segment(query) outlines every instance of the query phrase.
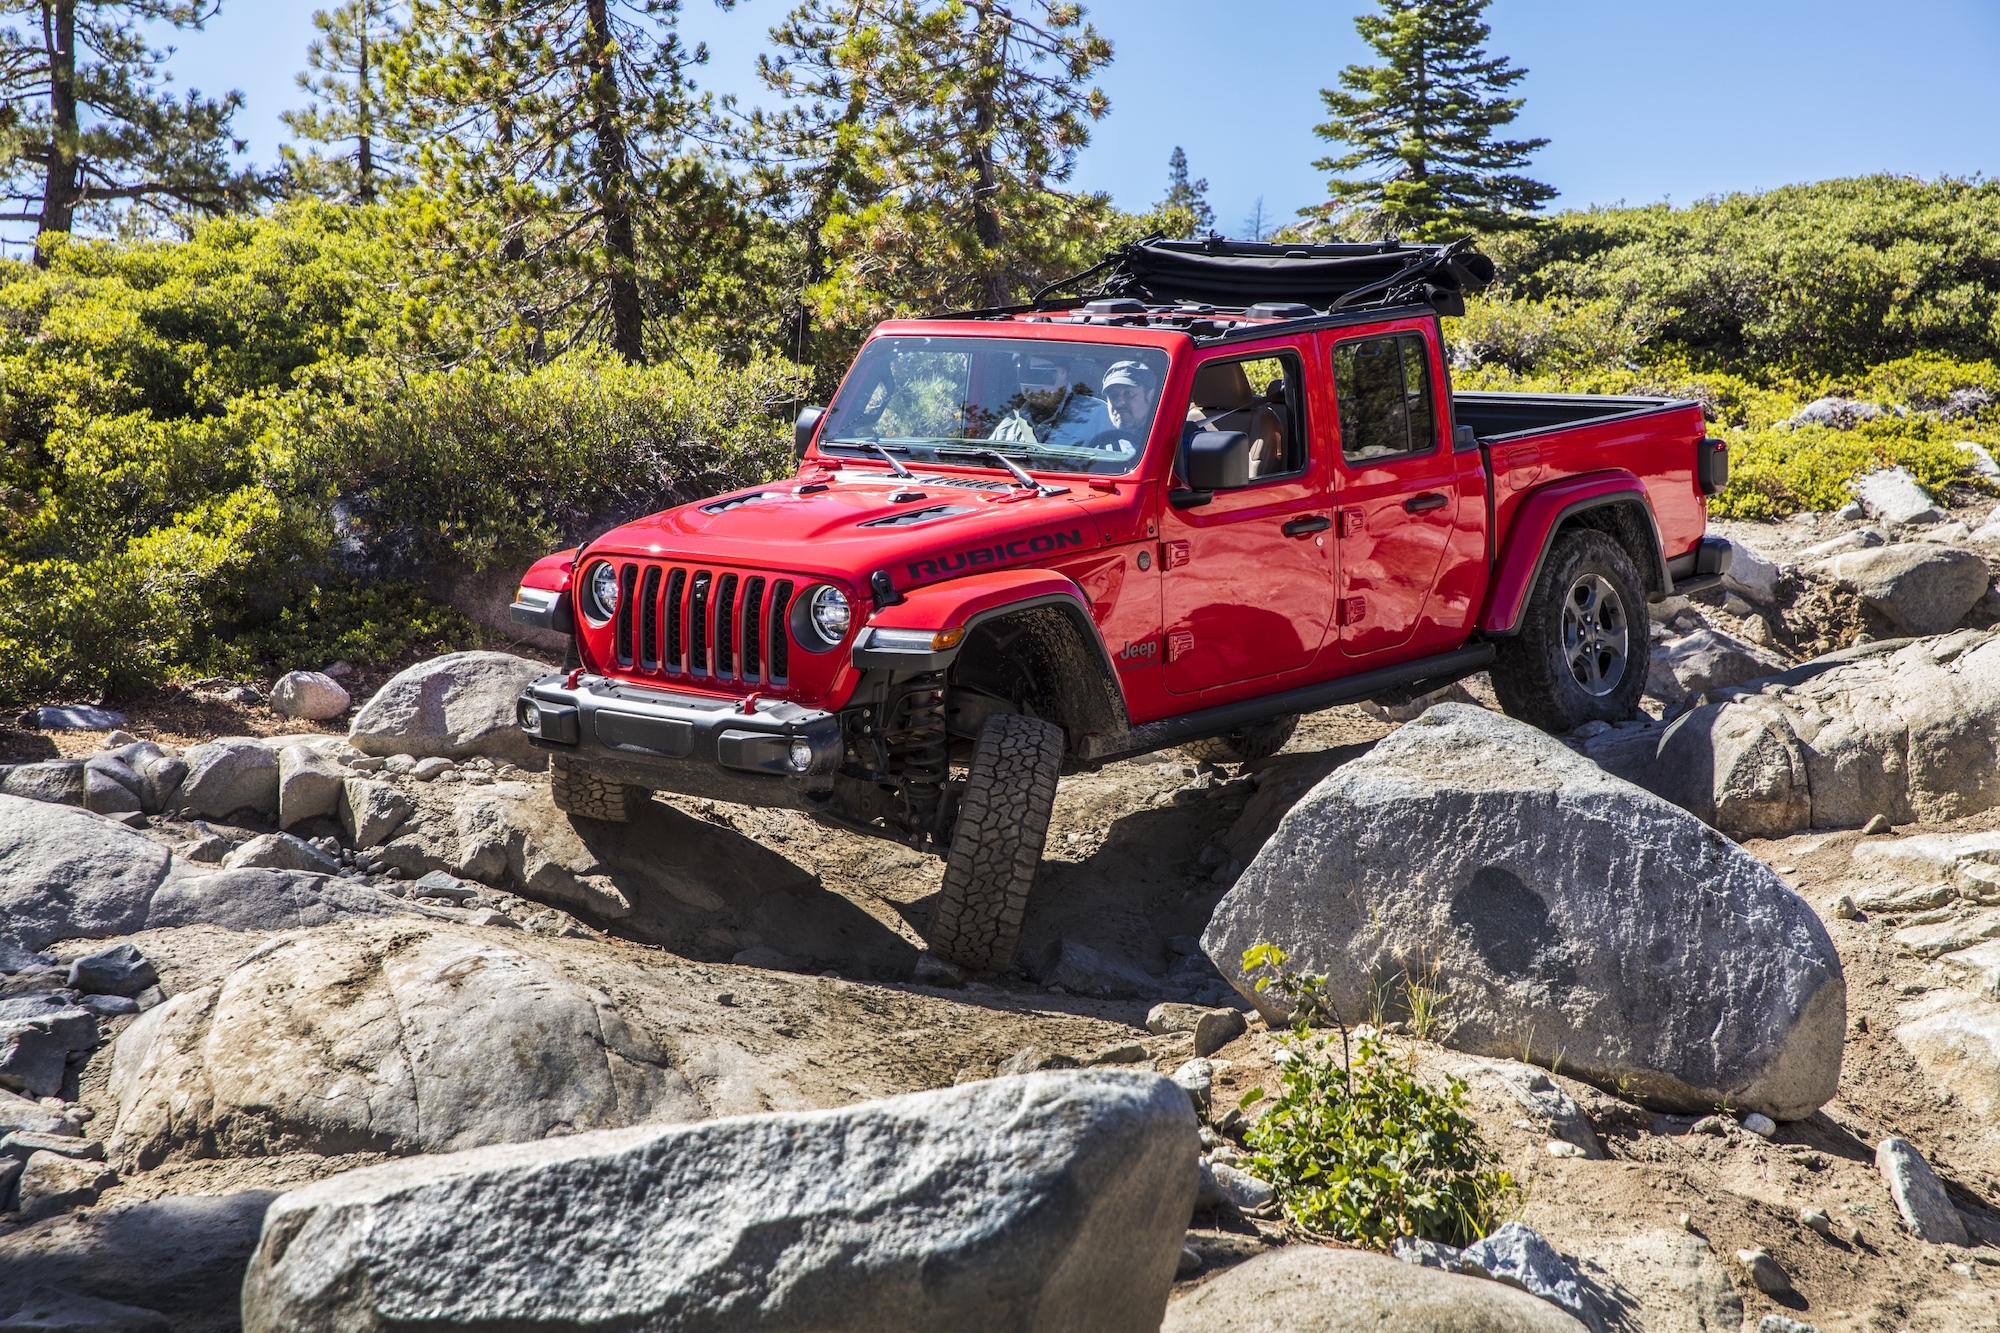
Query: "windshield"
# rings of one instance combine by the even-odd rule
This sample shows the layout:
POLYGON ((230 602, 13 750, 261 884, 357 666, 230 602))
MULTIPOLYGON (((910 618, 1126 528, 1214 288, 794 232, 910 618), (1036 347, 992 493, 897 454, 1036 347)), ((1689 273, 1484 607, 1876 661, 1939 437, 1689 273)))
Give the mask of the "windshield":
POLYGON ((1123 474, 1138 466, 1156 412, 1168 364, 1168 354, 1158 349, 1019 339, 895 336, 875 339, 864 348, 831 409, 819 447, 873 454, 875 445, 918 461, 986 465, 973 452, 999 450, 1031 470, 1123 474))

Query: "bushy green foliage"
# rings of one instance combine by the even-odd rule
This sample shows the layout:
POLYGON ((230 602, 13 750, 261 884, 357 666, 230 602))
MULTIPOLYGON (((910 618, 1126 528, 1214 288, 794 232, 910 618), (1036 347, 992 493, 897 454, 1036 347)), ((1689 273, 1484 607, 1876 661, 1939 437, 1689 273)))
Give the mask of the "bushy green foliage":
MULTIPOLYGON (((1243 954, 1245 973, 1260 973, 1258 991, 1274 985, 1293 1006, 1293 1029, 1284 1039, 1280 1091, 1244 1133, 1252 1172, 1272 1184, 1288 1216, 1301 1227, 1383 1249, 1398 1237, 1413 1236, 1463 1247, 1486 1234, 1514 1184, 1465 1111, 1466 1084, 1449 1076, 1438 1086, 1418 1080, 1410 1054, 1397 1051, 1376 1035, 1363 1035, 1349 1052, 1348 1035, 1326 998, 1325 979, 1286 970, 1287 955, 1275 946, 1261 943, 1243 954), (1339 1044, 1313 1026, 1331 1022, 1339 1027, 1339 1044)), ((1265 1101, 1263 1089, 1252 1089, 1240 1103, 1246 1110, 1265 1101)))
POLYGON ((405 576, 529 559, 585 534, 580 526, 622 507, 633 514, 758 478, 789 464, 782 418, 798 377, 788 365, 760 359, 740 366, 694 348, 648 369, 585 352, 525 371, 467 358, 457 330, 399 269, 399 225, 386 212, 301 204, 266 218, 212 222, 185 242, 59 242, 46 269, 0 267, 0 704, 127 693, 170 678, 394 656, 397 650, 468 642, 470 624, 394 589, 371 593, 353 573, 405 576), (425 367, 440 352, 464 361, 452 370, 425 367))
POLYGON ((1527 230, 1487 238, 1484 247, 1500 265, 1502 278, 1488 300, 1556 303, 1604 321, 1603 301, 1642 343, 1648 360, 1679 355, 1704 368, 1826 376, 1862 374, 1870 366, 1929 352, 1980 361, 2000 354, 2000 181, 1932 180, 1883 175, 1830 181, 1706 200, 1689 207, 1605 208, 1563 213, 1527 230))
POLYGON ((420 567, 448 561, 478 569, 531 559, 590 535, 580 524, 622 507, 636 514, 764 479, 791 469, 789 441, 774 418, 801 389, 796 368, 770 359, 730 368, 712 353, 692 349, 676 362, 637 368, 601 352, 579 352, 521 374, 476 365, 384 383, 380 369, 365 370, 340 384, 339 402, 324 394, 294 404, 297 454, 290 467, 302 489, 320 478, 336 479, 345 530, 372 549, 420 567))
POLYGON ((246 637, 246 655, 279 671, 320 668, 336 661, 364 664, 394 662, 420 651, 439 652, 479 645, 486 636, 456 609, 435 600, 413 585, 395 580, 344 580, 309 589, 279 612, 275 620, 246 637))

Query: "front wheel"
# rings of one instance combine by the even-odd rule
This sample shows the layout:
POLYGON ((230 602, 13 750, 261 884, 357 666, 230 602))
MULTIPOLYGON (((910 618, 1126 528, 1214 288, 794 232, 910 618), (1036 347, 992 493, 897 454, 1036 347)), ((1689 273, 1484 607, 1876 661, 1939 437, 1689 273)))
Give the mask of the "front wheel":
POLYGON ((1643 583, 1628 553, 1607 534, 1585 528, 1559 538, 1532 590, 1517 636, 1501 642, 1489 676, 1504 712, 1553 733, 1565 733, 1591 720, 1618 722, 1635 716, 1646 683, 1649 645, 1643 583))
POLYGON ((626 823, 651 800, 651 792, 645 788, 604 779, 563 755, 552 755, 550 763, 551 797, 557 809, 572 816, 617 823, 626 823))
POLYGON ((1017 948, 1028 899, 1044 848, 1061 766, 1064 733, 1053 724, 1017 713, 989 716, 981 731, 959 802, 944 876, 929 940, 934 954, 973 972, 999 972, 1010 964, 1017 948))

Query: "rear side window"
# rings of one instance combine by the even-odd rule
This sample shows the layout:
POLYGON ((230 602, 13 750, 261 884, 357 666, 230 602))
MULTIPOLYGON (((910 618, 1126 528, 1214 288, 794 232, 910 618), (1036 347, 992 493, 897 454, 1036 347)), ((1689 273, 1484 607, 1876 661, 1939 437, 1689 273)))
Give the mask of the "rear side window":
POLYGON ((1416 333, 1345 341, 1334 346, 1332 357, 1343 457, 1348 463, 1365 462, 1428 451, 1436 445, 1428 351, 1423 337, 1416 333))

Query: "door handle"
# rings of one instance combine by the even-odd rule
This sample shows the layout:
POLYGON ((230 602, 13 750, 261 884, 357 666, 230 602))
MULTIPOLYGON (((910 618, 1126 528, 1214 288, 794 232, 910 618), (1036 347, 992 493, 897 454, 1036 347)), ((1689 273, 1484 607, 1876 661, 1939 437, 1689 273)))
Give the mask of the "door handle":
POLYGON ((1283 534, 1288 537, 1307 535, 1328 530, 1333 526, 1332 519, 1324 514, 1310 517, 1295 519, 1285 523, 1282 528, 1283 534))
POLYGON ((1411 498, 1403 505, 1407 512, 1414 514, 1432 511, 1446 506, 1449 501, 1447 496, 1441 493, 1429 492, 1411 498))

